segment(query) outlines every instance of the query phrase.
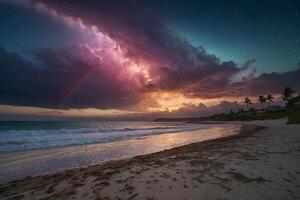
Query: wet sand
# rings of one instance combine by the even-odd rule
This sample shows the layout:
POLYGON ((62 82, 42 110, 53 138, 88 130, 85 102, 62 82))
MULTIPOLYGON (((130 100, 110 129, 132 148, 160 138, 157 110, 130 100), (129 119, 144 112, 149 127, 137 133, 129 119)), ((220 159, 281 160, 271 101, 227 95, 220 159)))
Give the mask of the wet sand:
POLYGON ((195 143, 155 153, 128 159, 108 162, 104 164, 83 168, 74 169, 54 174, 35 177, 0 185, 0 199, 6 199, 126 199, 144 199, 148 200, 163 199, 181 200, 186 199, 220 199, 300 199, 300 183, 299 179, 300 173, 300 125, 286 125, 284 120, 275 120, 273 121, 261 121, 244 123, 239 134, 219 139, 195 143))
POLYGON ((26 177, 59 172, 74 168, 91 166, 96 164, 100 164, 112 160, 116 160, 130 158, 141 155, 144 155, 157 152, 192 143, 238 134, 241 125, 235 124, 222 124, 220 125, 216 125, 206 126, 201 129, 188 131, 184 131, 137 137, 132 139, 103 143, 83 145, 79 145, 55 148, 5 153, 0 153, 0 184, 11 181, 18 180, 26 177))

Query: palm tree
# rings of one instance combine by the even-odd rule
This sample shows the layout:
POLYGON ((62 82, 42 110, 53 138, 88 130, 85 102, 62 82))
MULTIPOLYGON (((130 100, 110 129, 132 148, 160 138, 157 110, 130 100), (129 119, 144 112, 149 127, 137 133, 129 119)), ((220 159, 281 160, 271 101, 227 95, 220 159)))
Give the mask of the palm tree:
POLYGON ((283 96, 283 100, 285 103, 287 105, 293 97, 293 95, 296 91, 287 86, 287 87, 284 88, 283 96))
POLYGON ((251 99, 247 97, 246 97, 244 101, 247 107, 248 112, 249 110, 249 105, 252 104, 251 99))
POLYGON ((268 97, 265 99, 267 99, 268 109, 269 107, 269 103, 272 102, 273 102, 274 97, 270 94, 266 96, 268 97))
POLYGON ((258 97, 258 100, 261 104, 262 109, 263 109, 263 105, 266 101, 267 99, 262 95, 258 97))

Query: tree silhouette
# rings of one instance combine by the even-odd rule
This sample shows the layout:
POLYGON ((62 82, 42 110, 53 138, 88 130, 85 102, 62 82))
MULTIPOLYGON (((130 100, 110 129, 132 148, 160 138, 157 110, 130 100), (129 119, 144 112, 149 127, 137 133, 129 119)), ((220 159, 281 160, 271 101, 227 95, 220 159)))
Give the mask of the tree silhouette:
POLYGON ((266 103, 267 99, 262 95, 258 97, 258 101, 261 103, 261 107, 263 110, 263 104, 266 103))
POLYGON ((283 96, 283 100, 285 103, 287 105, 293 97, 293 95, 296 91, 287 86, 287 87, 284 88, 283 96))
POLYGON ((252 104, 251 99, 247 97, 246 97, 244 101, 247 107, 248 112, 249 110, 249 105, 252 104))
POLYGON ((272 102, 273 102, 274 97, 270 94, 266 96, 268 97, 265 99, 267 99, 267 103, 268 105, 267 105, 269 109, 269 104, 272 102))

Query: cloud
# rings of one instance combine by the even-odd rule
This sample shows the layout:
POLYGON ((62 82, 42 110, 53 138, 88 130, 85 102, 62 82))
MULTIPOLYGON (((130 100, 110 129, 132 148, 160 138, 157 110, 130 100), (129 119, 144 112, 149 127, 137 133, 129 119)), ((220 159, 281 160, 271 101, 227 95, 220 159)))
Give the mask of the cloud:
POLYGON ((256 70, 251 67, 251 64, 255 62, 255 59, 251 59, 241 66, 239 66, 233 61, 223 62, 216 56, 207 53, 203 47, 196 48, 187 41, 174 34, 167 28, 166 23, 159 14, 147 9, 146 5, 141 1, 87 1, 45 0, 36 0, 50 9, 55 10, 58 14, 70 16, 75 19, 79 19, 88 26, 95 26, 102 33, 107 35, 115 41, 125 53, 126 57, 138 62, 147 64, 147 70, 151 78, 151 82, 145 84, 145 88, 151 91, 158 90, 175 90, 180 91, 190 97, 212 98, 223 96, 238 96, 242 93, 267 92, 277 92, 286 85, 290 85, 299 88, 299 80, 290 81, 283 77, 290 76, 294 77, 293 72, 287 74, 283 73, 263 74, 258 77, 255 77, 256 70))
POLYGON ((201 103, 197 105, 191 104, 187 104, 183 107, 176 111, 171 113, 165 113, 163 114, 167 116, 186 117, 186 116, 193 117, 208 116, 213 114, 226 112, 225 113, 231 112, 230 111, 230 110, 234 111, 238 111, 239 109, 243 108, 243 105, 235 101, 233 102, 225 101, 221 101, 221 102, 215 105, 211 106, 207 106, 201 103))
POLYGON ((172 33, 172 30, 169 30, 159 15, 148 10, 142 1, 137 1, 78 1, 74 0, 72 1, 41 0, 36 2, 40 2, 49 9, 53 10, 62 16, 70 16, 74 20, 80 19, 86 26, 90 27, 94 26, 102 33, 112 38, 125 53, 126 57, 139 62, 145 62, 150 65, 149 70, 151 75, 156 76, 161 74, 156 80, 157 87, 168 88, 173 88, 174 84, 168 84, 168 81, 172 81, 170 76, 174 76, 181 74, 179 81, 184 83, 192 81, 191 79, 198 80, 217 73, 231 76, 240 71, 237 65, 233 62, 221 62, 216 56, 207 54, 203 47, 198 48, 194 47, 187 41, 172 33))
POLYGON ((87 108, 92 107, 104 109, 113 108, 123 108, 130 109, 142 102, 155 105, 155 99, 149 99, 148 93, 170 91, 181 93, 188 98, 220 98, 230 96, 236 97, 245 96, 254 96, 268 93, 279 94, 284 86, 290 86, 296 89, 300 89, 300 69, 291 72, 275 73, 266 73, 255 77, 255 69, 251 68, 251 64, 256 61, 253 59, 240 66, 233 61, 222 61, 215 55, 208 54, 203 47, 195 47, 169 30, 161 17, 147 8, 142 1, 92 0, 88 1, 64 0, 32 0, 33 4, 39 7, 41 2, 45 8, 66 20, 76 21, 95 31, 99 41, 98 47, 92 47, 86 44, 76 44, 55 49, 46 48, 35 49, 32 53, 38 63, 33 63, 23 59, 19 55, 7 52, 0 48, 0 98, 0 104, 46 107, 67 109, 72 108, 87 108))
POLYGON ((38 49, 33 52, 39 64, 34 64, 21 58, 18 54, 10 53, 0 48, 0 61, 1 65, 0 72, 0 104, 44 107, 55 108, 86 108, 90 107, 103 108, 117 108, 130 106, 140 101, 142 97, 137 90, 137 83, 128 76, 122 76, 126 73, 114 65, 109 65, 109 67, 105 67, 106 62, 98 62, 99 58, 94 55, 86 45, 77 45, 66 48, 58 49, 38 49))

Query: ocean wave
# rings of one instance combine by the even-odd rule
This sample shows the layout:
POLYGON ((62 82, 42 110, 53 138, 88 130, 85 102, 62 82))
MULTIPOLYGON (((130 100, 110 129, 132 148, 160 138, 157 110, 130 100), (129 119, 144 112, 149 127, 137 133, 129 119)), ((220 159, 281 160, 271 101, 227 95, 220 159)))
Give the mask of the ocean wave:
POLYGON ((22 151, 27 150, 40 149, 76 145, 89 144, 102 143, 137 138, 152 135, 176 132, 188 131, 206 128, 210 125, 183 125, 183 124, 150 126, 145 125, 141 126, 127 126, 115 124, 113 125, 115 126, 105 127, 71 128, 47 129, 21 130, 10 130, 0 131, 0 152, 22 151))

